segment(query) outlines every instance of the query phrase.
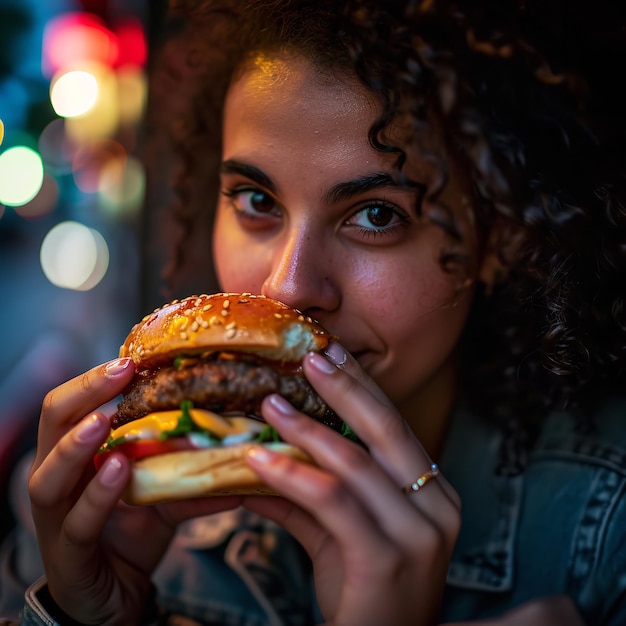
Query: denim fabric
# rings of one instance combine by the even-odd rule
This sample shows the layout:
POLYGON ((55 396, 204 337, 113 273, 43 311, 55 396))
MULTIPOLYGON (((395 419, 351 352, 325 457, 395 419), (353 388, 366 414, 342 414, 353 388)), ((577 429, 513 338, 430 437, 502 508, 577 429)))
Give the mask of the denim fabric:
MULTIPOLYGON (((501 439, 497 431, 461 409, 453 420, 446 449, 439 465, 465 501, 462 528, 450 568, 441 617, 442 622, 491 617, 536 597, 565 593, 571 596, 590 626, 624 626, 626 617, 626 401, 609 403, 599 411, 596 431, 583 437, 575 432, 570 416, 555 414, 547 422, 523 475, 513 477, 499 476, 494 471, 501 439)), ((323 621, 315 605, 309 563, 293 539, 273 524, 242 509, 190 522, 182 527, 153 577, 164 614, 189 617, 185 624, 232 626, 309 626, 323 621)), ((25 626, 55 625, 37 598, 37 585, 28 591, 21 623, 25 626)))
POLYGON ((238 626, 308 626, 321 620, 315 613, 309 562, 299 545, 285 531, 268 521, 243 509, 195 520, 182 527, 153 579, 160 592, 160 603, 170 613, 187 615, 202 624, 219 624, 238 626))
POLYGON ((446 476, 459 491, 464 502, 472 502, 472 507, 464 507, 462 528, 450 568, 442 615, 443 620, 488 618, 534 598, 554 594, 566 594, 571 597, 588 624, 595 626, 625 625, 626 618, 626 403, 612 399, 598 412, 595 430, 585 435, 577 434, 571 417, 561 414, 552 415, 544 427, 524 473, 515 477, 496 476, 494 469, 500 436, 467 414, 456 420, 451 440, 441 464, 446 476), (491 440, 488 457, 484 456, 484 446, 474 447, 472 440, 491 440))

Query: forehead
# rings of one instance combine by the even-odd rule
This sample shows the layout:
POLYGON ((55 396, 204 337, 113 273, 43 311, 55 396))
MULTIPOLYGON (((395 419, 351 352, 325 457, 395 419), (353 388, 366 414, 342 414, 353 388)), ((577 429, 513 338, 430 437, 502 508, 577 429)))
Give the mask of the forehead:
POLYGON ((239 124, 247 119, 255 119, 258 131, 269 127, 275 132, 283 125, 300 121, 301 132, 308 128, 319 134, 330 128, 335 131, 346 126, 351 133, 366 136, 380 108, 374 96, 353 77, 343 73, 323 71, 301 56, 269 57, 257 54, 239 73, 229 89, 226 100, 225 117, 226 131, 237 130, 227 125, 235 121, 239 124))
POLYGON ((372 94, 353 77, 343 74, 324 72, 301 56, 267 58, 260 55, 246 66, 231 86, 227 95, 224 118, 223 159, 243 162, 263 170, 281 191, 285 191, 294 184, 318 193, 338 182, 382 170, 391 172, 394 167, 389 156, 375 150, 369 142, 369 131, 381 109, 372 94))

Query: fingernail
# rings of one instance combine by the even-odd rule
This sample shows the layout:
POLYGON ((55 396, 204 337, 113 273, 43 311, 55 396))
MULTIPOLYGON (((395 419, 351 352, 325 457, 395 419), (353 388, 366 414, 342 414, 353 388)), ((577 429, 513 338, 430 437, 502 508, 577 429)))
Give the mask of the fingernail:
POLYGON ((100 480, 103 485, 108 486, 112 486, 118 482, 122 465, 121 461, 117 457, 112 457, 105 463, 100 475, 100 480))
POLYGON ((319 353, 309 353, 306 358, 313 367, 322 373, 327 374, 332 374, 337 371, 337 367, 330 362, 319 353))
POLYGON ((128 357, 124 357, 112 361, 107 364, 104 369, 104 376, 107 378, 112 379, 121 375, 128 369, 132 361, 132 359, 128 357))
POLYGON ((77 427, 76 438, 79 442, 86 443, 102 437, 104 425, 96 414, 92 414, 81 421, 77 427))
POLYGON ((333 363, 337 366, 341 366, 345 364, 347 360, 347 354, 343 347, 339 344, 335 342, 331 342, 328 346, 324 351, 324 353, 332 363, 333 363))
POLYGON ((296 412, 295 408, 284 398, 277 394, 271 394, 268 399, 269 403, 279 412, 284 415, 293 416, 296 412))
POLYGON ((261 446, 254 446, 247 451, 248 457, 254 462, 266 464, 270 462, 274 459, 275 455, 272 451, 265 447, 261 446))

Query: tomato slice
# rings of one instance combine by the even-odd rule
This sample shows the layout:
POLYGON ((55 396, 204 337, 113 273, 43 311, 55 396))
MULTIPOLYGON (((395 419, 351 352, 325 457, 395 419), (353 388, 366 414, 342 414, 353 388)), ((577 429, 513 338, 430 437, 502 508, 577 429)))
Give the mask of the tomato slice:
POLYGON ((94 457, 94 464, 97 471, 103 464, 113 453, 118 452, 123 454, 128 458, 134 460, 154 455, 183 450, 196 449, 196 448, 187 437, 175 437, 165 440, 152 439, 128 441, 115 446, 112 450, 98 453, 94 457))

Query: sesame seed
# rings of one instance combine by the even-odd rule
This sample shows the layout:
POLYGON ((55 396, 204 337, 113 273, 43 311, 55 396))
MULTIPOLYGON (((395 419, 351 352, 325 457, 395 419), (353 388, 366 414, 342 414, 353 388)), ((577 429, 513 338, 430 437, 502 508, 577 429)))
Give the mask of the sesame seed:
POLYGON ((203 306, 202 311, 205 312, 209 311, 214 306, 211 304, 207 304, 203 306))
POLYGON ((193 332, 197 332, 199 328, 199 325, 197 321, 194 321, 191 326, 190 330, 193 332))
POLYGON ((223 309, 228 309, 228 308, 230 305, 230 300, 226 299, 223 303, 223 309))
POLYGON ((226 339, 232 339, 236 336, 237 332, 236 328, 231 328, 227 330, 225 335, 226 339))
POLYGON ((234 322, 230 322, 227 326, 226 324, 225 330, 230 331, 228 330, 235 329, 236 327, 236 322, 232 321, 234 322))
POLYGON ((274 313, 274 317, 278 319, 282 319, 283 315, 279 313, 274 313))
POLYGON ((180 334, 181 339, 186 340, 188 337, 187 333, 183 331, 180 334))
POLYGON ((205 329, 209 328, 210 325, 209 324, 207 321, 202 321, 200 325, 203 329, 205 329))
POLYGON ((225 317, 228 316, 228 311, 227 309, 223 309, 221 312, 221 315, 225 317))

